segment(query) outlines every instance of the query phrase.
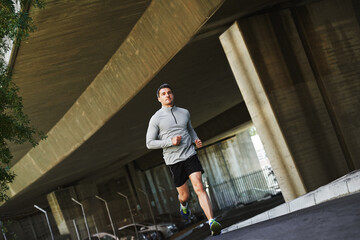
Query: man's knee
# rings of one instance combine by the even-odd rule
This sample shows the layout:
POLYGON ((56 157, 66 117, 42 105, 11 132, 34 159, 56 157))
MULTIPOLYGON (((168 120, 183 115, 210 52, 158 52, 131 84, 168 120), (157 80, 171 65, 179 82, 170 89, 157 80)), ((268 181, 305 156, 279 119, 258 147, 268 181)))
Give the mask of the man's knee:
POLYGON ((190 197, 188 192, 182 192, 180 193, 179 191, 179 197, 178 195, 179 200, 181 203, 186 202, 188 201, 189 197, 190 197))
POLYGON ((197 195, 202 194, 204 192, 205 192, 202 182, 197 182, 199 183, 195 183, 193 186, 194 190, 197 195))

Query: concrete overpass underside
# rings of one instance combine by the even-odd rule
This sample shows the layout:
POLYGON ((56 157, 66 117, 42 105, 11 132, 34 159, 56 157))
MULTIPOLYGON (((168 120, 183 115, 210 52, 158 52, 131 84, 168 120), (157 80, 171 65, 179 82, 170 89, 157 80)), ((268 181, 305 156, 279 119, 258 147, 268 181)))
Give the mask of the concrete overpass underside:
POLYGON ((227 0, 137 1, 49 1, 44 10, 31 9, 30 13, 38 29, 20 47, 13 56, 14 80, 18 85, 24 100, 25 110, 36 127, 47 133, 48 138, 33 149, 25 145, 11 147, 15 159, 12 168, 17 176, 8 193, 11 199, 0 207, 1 216, 9 218, 33 212, 33 203, 47 205, 46 194, 61 188, 74 185, 84 179, 104 176, 132 162, 147 168, 161 162, 158 153, 148 151, 145 146, 145 134, 149 118, 160 107, 155 97, 155 89, 165 81, 175 88, 176 104, 190 109, 193 125, 204 140, 210 139, 253 119, 266 148, 269 153, 285 197, 289 200, 360 167, 358 144, 359 125, 355 121, 360 115, 354 104, 359 101, 359 72, 351 66, 343 67, 349 63, 358 64, 359 49, 355 46, 360 42, 358 4, 349 0, 342 3, 338 0, 306 1, 227 0), (254 68, 257 73, 242 79, 241 66, 245 63, 254 68), (231 28, 231 38, 223 34, 222 45, 218 37, 235 22, 238 29, 231 28), (244 48, 249 58, 238 58, 236 52, 244 48), (342 55, 336 42, 340 42, 349 55, 342 55), (244 82, 256 83, 260 88, 245 86, 244 82), (316 15, 316 9, 324 9, 324 15, 316 15), (324 54, 325 45, 332 51, 324 54), (251 96, 266 96, 260 99, 252 99, 251 96), (327 68, 322 63, 327 61, 331 67, 327 68), (244 43, 238 41, 244 33, 244 43), (336 84, 349 87, 337 88, 336 84), (288 176, 295 173, 294 179, 288 176), (263 110, 267 118, 262 117, 263 110), (272 132, 266 129, 277 129, 272 132))
POLYGON ((235 1, 229 1, 221 12, 208 25, 202 26, 221 5, 223 1, 198 1, 191 3, 185 1, 169 4, 165 1, 113 1, 105 3, 101 1, 83 2, 68 2, 48 1, 45 10, 31 9, 30 11, 38 30, 19 48, 14 65, 14 80, 20 88, 24 100, 25 110, 36 127, 47 133, 48 139, 42 142, 34 150, 29 146, 11 146, 14 156, 13 169, 18 175, 9 192, 11 200, 2 206, 3 213, 23 212, 25 206, 32 211, 32 198, 43 203, 46 193, 61 186, 67 186, 94 173, 126 164, 149 152, 145 147, 144 136, 149 118, 159 106, 154 92, 160 83, 167 82, 173 85, 176 90, 177 105, 189 108, 193 113, 192 120, 195 127, 207 121, 242 102, 241 96, 217 37, 238 17, 253 11, 254 6, 247 7, 241 12, 236 11, 241 5, 235 1))

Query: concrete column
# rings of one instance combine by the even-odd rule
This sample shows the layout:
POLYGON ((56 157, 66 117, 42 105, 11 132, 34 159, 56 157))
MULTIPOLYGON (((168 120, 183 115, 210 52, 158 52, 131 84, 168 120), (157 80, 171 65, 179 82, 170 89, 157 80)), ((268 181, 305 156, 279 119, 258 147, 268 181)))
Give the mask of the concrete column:
POLYGON ((295 164, 294 160, 283 135, 269 100, 253 62, 237 23, 232 26, 225 33, 221 35, 220 39, 229 62, 243 96, 244 100, 247 105, 250 114, 259 134, 263 141, 265 149, 267 153, 286 201, 293 199, 305 193, 305 187, 295 164))
POLYGON ((137 190, 136 191, 136 186, 138 186, 138 182, 136 179, 134 182, 134 171, 133 173, 134 168, 133 166, 131 170, 131 167, 128 165, 132 165, 135 163, 133 162, 132 162, 125 166, 126 170, 126 179, 129 191, 130 191, 130 198, 133 199, 132 201, 134 205, 136 208, 137 210, 138 200, 138 195, 139 197, 137 190))
POLYGON ((131 184, 129 184, 129 187, 134 188, 136 188, 132 190, 132 194, 137 203, 141 205, 139 206, 145 206, 146 202, 145 201, 141 201, 141 194, 138 189, 143 189, 141 182, 141 180, 138 176, 137 172, 136 171, 134 162, 130 162, 127 166, 127 167, 129 171, 129 176, 131 184))
POLYGON ((73 226, 72 219, 76 218, 82 214, 80 209, 71 201, 71 197, 77 198, 75 191, 73 187, 69 188, 63 189, 51 192, 47 195, 47 199, 59 231, 60 235, 70 235, 72 239, 76 239, 76 234, 73 226))
MULTIPOLYGON (((161 203, 159 197, 158 192, 160 192, 153 178, 152 173, 151 171, 146 171, 145 174, 150 187, 151 188, 146 189, 142 189, 146 192, 147 192, 150 202, 154 201, 154 203, 157 203, 156 206, 157 211, 161 213, 163 212, 161 203), (152 199, 153 196, 154 199, 152 199), (152 197, 151 196, 152 194, 152 197)), ((145 206, 146 210, 149 214, 150 218, 151 217, 150 213, 151 213, 149 208, 148 203, 145 205, 142 206, 144 207, 145 206)), ((155 215, 159 213, 155 212, 152 210, 155 215)), ((144 199, 146 199, 145 197, 144 199)))
MULTIPOLYGON (((37 239, 36 231, 35 231, 31 217, 29 217, 31 216, 27 217, 28 225, 31 231, 33 237, 34 237, 33 239, 37 239)), ((27 235, 28 239, 32 239, 31 238, 32 237, 28 236, 27 235)))
POLYGON ((95 222, 96 220, 96 225, 99 231, 106 230, 106 214, 104 211, 104 206, 99 200, 94 197, 99 194, 97 188, 96 183, 91 180, 91 181, 82 182, 75 186, 77 196, 77 200, 83 204, 84 209, 87 219, 88 226, 91 234, 96 232, 95 227, 95 222))
MULTIPOLYGON (((112 218, 113 224, 118 227, 128 224, 132 221, 128 206, 125 198, 116 193, 119 192, 127 196, 129 200, 132 211, 135 221, 140 221, 141 216, 134 211, 137 207, 138 199, 134 188, 138 185, 138 179, 134 180, 131 175, 133 171, 132 167, 123 166, 125 167, 117 169, 117 171, 110 174, 106 174, 103 176, 98 178, 96 183, 97 189, 99 196, 103 198, 107 201, 109 210, 112 218)), ((111 226, 106 212, 106 210, 102 205, 103 213, 98 212, 96 216, 103 214, 104 216, 101 221, 109 226, 111 226)), ((99 204, 101 202, 96 199, 99 204)))
POLYGON ((358 72, 353 63, 356 59, 357 47, 360 40, 360 33, 354 4, 350 1, 343 2, 333 1, 318 1, 305 6, 246 18, 235 24, 226 32, 220 38, 250 114, 262 140, 286 200, 289 200, 304 193, 315 189, 347 173, 358 166, 357 157, 359 137, 357 123, 359 112, 356 104, 359 100, 358 72))

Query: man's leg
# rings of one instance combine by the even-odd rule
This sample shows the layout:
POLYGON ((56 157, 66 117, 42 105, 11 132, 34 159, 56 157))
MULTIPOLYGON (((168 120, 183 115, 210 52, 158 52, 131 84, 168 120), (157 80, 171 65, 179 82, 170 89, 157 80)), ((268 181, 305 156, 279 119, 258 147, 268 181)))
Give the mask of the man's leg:
POLYGON ((179 197, 179 202, 183 205, 185 205, 189 198, 189 189, 186 182, 182 185, 183 186, 177 187, 178 195, 179 193, 178 199, 179 197))
POLYGON ((200 205, 204 212, 208 220, 213 219, 213 212, 211 204, 207 194, 205 190, 204 189, 202 181, 202 173, 200 172, 195 172, 191 174, 190 173, 189 177, 193 186, 195 193, 197 194, 200 205))
POLYGON ((187 219, 191 216, 191 212, 189 208, 188 209, 188 204, 187 202, 189 198, 189 189, 186 183, 186 181, 184 184, 179 187, 177 187, 177 190, 179 194, 178 197, 180 204, 180 212, 183 218, 187 219))
POLYGON ((213 210, 208 196, 205 190, 204 189, 202 181, 202 173, 200 172, 195 172, 191 174, 190 173, 189 177, 192 183, 194 190, 196 193, 198 197, 199 202, 209 222, 211 233, 213 235, 217 235, 221 233, 221 224, 220 224, 213 219, 213 210))

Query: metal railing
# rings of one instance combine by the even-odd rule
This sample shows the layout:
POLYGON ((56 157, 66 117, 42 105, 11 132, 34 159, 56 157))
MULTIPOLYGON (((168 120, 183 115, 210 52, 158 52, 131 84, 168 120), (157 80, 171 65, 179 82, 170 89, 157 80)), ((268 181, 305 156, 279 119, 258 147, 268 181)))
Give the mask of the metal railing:
MULTIPOLYGON (((247 174, 240 177, 234 178, 218 183, 214 183, 214 179, 208 184, 207 191, 211 200, 214 210, 218 210, 230 208, 240 204, 246 204, 262 199, 266 197, 275 195, 279 193, 280 189, 274 174, 271 168, 264 168, 264 169, 247 174)), ((197 197, 193 190, 191 185, 189 185, 191 196, 190 201, 197 201, 197 197)), ((202 212, 201 208, 199 204, 192 204, 192 212, 202 212)))
POLYGON ((266 168, 237 178, 233 178, 227 181, 226 181, 212 185, 212 189, 213 197, 215 198, 219 208, 220 209, 231 207, 238 204, 245 204, 256 201, 265 197, 277 194, 280 190, 279 186, 273 172, 270 168, 266 168))

